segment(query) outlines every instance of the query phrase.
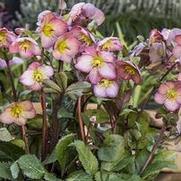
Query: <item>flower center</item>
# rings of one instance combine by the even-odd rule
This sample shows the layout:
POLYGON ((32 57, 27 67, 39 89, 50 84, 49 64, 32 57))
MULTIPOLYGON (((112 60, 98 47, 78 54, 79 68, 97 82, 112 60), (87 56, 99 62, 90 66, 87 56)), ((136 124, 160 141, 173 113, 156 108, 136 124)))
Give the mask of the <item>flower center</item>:
POLYGON ((136 73, 135 69, 133 67, 129 66, 125 66, 124 70, 126 70, 124 71, 130 75, 135 75, 136 73))
POLYGON ((110 87, 110 86, 112 83, 112 81, 106 79, 102 79, 100 83, 102 87, 106 88, 110 87))
POLYGON ((11 108, 11 115, 16 118, 19 118, 21 115, 23 111, 22 107, 20 105, 16 104, 11 108))
POLYGON ((67 40, 60 40, 57 45, 58 51, 63 54, 68 48, 69 50, 67 42, 65 41, 67 40))
POLYGON ((53 35, 54 31, 54 30, 51 24, 46 24, 43 28, 43 30, 42 30, 45 35, 49 37, 53 35))
POLYGON ((86 35, 82 33, 81 36, 80 41, 81 41, 85 42, 88 46, 92 44, 92 40, 88 37, 90 36, 86 36, 86 35))
POLYGON ((28 41, 30 40, 25 40, 22 42, 20 42, 19 47, 20 45, 20 49, 24 50, 26 53, 26 51, 31 49, 32 45, 32 42, 28 41))
POLYGON ((6 39, 6 33, 4 32, 0 32, 0 43, 5 43, 6 39))
POLYGON ((97 57, 94 58, 92 62, 93 67, 101 67, 103 65, 104 61, 102 57, 97 56, 97 57))
POLYGON ((103 50, 109 50, 109 49, 112 45, 112 44, 111 40, 109 40, 103 44, 102 47, 103 50))
POLYGON ((43 75, 42 71, 38 70, 35 70, 33 73, 33 78, 36 82, 41 83, 43 80, 43 75))
POLYGON ((169 100, 170 99, 175 100, 177 96, 177 91, 173 89, 171 89, 167 91, 166 96, 169 100))

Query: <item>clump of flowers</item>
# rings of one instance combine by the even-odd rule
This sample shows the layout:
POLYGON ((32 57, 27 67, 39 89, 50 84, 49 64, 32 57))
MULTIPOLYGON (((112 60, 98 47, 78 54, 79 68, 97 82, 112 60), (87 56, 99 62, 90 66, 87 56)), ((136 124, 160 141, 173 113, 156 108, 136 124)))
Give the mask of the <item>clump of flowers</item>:
MULTIPOLYGON (((7 145, 17 145, 15 151, 22 148, 23 157, 15 154, 15 158, 5 157, 8 161, 5 170, 11 165, 9 173, 15 168, 19 172, 2 179, 22 180, 22 177, 26 180, 59 180, 59 176, 64 180, 101 180, 105 178, 116 180, 148 180, 153 173, 147 169, 150 165, 161 162, 161 166, 156 167, 161 169, 155 172, 159 173, 163 166, 168 165, 171 161, 164 160, 164 164, 160 160, 159 154, 163 155, 163 149, 159 147, 166 129, 176 124, 177 115, 181 106, 181 75, 180 71, 181 55, 181 29, 152 30, 149 37, 145 42, 141 41, 133 50, 123 42, 116 35, 103 37, 96 28, 104 22, 105 17, 103 12, 90 3, 79 3, 73 6, 70 11, 65 10, 65 2, 61 0, 60 13, 47 10, 39 13, 36 32, 19 27, 13 33, 5 28, 0 28, 0 67, 4 79, 0 79, 0 86, 2 101, 0 111, 0 126, 7 135, 0 137, 0 154, 2 141, 11 139, 7 145), (149 126, 150 117, 148 109, 150 102, 157 117, 162 117, 163 123, 158 140, 154 142, 155 136, 153 131, 149 126), (143 153, 148 153, 148 158, 143 162, 136 158, 143 153), (122 167, 115 169, 111 166, 119 165, 118 161, 126 164, 122 167), (40 161, 48 165, 46 170, 40 161), (149 155, 148 145, 152 148, 149 155), (40 174, 33 172, 40 169, 40 174), (19 146, 19 144, 23 139, 23 144, 19 146), (76 147, 76 151, 71 148, 76 147), (32 166, 24 165, 26 163, 32 166)), ((180 129, 180 118, 176 128, 180 129)), ((181 133, 178 129, 176 134, 181 133)))

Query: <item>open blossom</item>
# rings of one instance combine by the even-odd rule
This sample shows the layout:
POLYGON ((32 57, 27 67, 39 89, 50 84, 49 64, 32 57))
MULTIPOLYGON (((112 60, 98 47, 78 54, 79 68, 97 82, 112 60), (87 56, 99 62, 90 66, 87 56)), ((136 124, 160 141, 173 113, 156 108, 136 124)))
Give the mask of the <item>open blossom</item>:
POLYGON ((157 92, 154 97, 155 101, 159 104, 163 104, 169 111, 175 111, 180 107, 181 103, 181 85, 178 81, 174 82, 168 81, 170 82, 168 82, 161 84, 157 92))
POLYGON ((118 78, 125 80, 130 80, 130 79, 134 81, 137 84, 141 83, 142 79, 141 78, 141 73, 138 67, 131 62, 129 61, 118 61, 116 62, 117 74, 118 78))
POLYGON ((96 8, 93 4, 87 3, 80 2, 82 3, 75 4, 72 8, 69 14, 68 24, 70 25, 75 24, 79 24, 83 26, 84 26, 91 22, 92 21, 94 21, 97 25, 101 25, 103 22, 105 18, 104 14, 100 9, 96 8))
POLYGON ((104 38, 102 41, 98 42, 98 46, 101 50, 106 51, 121 51, 123 47, 123 46, 120 41, 119 38, 115 37, 106 37, 108 38, 104 38))
POLYGON ((34 91, 40 90, 43 86, 43 82, 45 79, 49 79, 53 74, 53 70, 52 67, 41 64, 38 62, 33 62, 33 63, 29 65, 28 69, 21 75, 20 80, 21 83, 26 86, 31 90, 36 90, 34 91))
POLYGON ((27 37, 23 37, 21 38, 17 38, 9 47, 10 54, 11 53, 19 53, 20 55, 21 56, 25 58, 30 58, 34 56, 39 56, 41 53, 41 51, 36 41, 31 38, 27 37))
POLYGON ((53 55, 55 59, 60 60, 65 62, 70 63, 71 61, 76 55, 79 51, 79 47, 80 43, 76 38, 69 33, 68 33, 66 34, 65 34, 61 36, 56 40, 53 50, 53 55))
POLYGON ((5 48, 9 47, 9 46, 16 38, 16 36, 13 32, 9 31, 5 28, 0 28, 0 48, 4 47, 5 48))
POLYGON ((37 29, 40 34, 41 38, 41 42, 43 47, 49 49, 47 48, 51 48, 54 44, 57 38, 61 35, 67 31, 67 24, 59 17, 54 15, 52 12, 48 11, 43 11, 45 12, 40 13, 37 24, 39 25, 38 29, 37 29))
MULTIPOLYGON (((13 65, 15 65, 20 64, 24 62, 23 59, 22 59, 18 57, 13 57, 12 59, 8 61, 10 66, 13 65)), ((0 69, 7 68, 7 64, 5 60, 0 58, 0 69)))
POLYGON ((105 79, 101 79, 100 82, 97 83, 97 84, 93 86, 93 90, 96 97, 109 98, 113 98, 117 96, 119 91, 119 87, 116 81, 112 80, 105 79))
POLYGON ((7 124, 16 123, 14 124, 21 125, 25 125, 27 120, 27 119, 31 119, 35 117, 36 113, 32 103, 29 101, 25 101, 21 102, 16 102, 12 103, 7 107, 6 108, 3 113, 0 114, 0 122, 7 124))
POLYGON ((83 72, 88 73, 89 73, 88 77, 91 83, 95 84, 101 80, 101 77, 108 79, 115 79, 116 77, 116 73, 114 65, 114 57, 112 53, 103 51, 97 51, 93 48, 90 48, 85 52, 77 59, 77 64, 74 66, 79 70, 83 72))

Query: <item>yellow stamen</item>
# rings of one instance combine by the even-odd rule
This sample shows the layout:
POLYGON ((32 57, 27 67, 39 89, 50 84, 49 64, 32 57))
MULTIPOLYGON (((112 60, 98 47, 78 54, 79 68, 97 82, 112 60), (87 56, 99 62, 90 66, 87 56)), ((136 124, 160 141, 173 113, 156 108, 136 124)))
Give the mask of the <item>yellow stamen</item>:
POLYGON ((6 33, 4 32, 0 32, 0 44, 4 44, 6 41, 6 33))
POLYGON ((92 62, 93 67, 99 67, 100 68, 104 63, 104 61, 102 57, 97 56, 97 57, 94 58, 92 62))
POLYGON ((135 75, 136 74, 136 70, 132 67, 127 65, 128 66, 125 66, 124 70, 126 70, 124 71, 130 75, 135 75))
POLYGON ((63 54, 63 52, 64 54, 66 50, 69 49, 67 42, 64 38, 63 40, 60 40, 57 45, 58 51, 63 54))
POLYGON ((23 109, 19 104, 15 104, 11 109, 11 115, 16 118, 19 118, 21 115, 23 111, 23 109))
POLYGON ((81 41, 85 42, 89 47, 93 42, 90 38, 90 37, 85 35, 85 34, 82 33, 81 36, 80 41, 81 41))
POLYGON ((43 80, 43 74, 41 70, 35 70, 33 73, 33 78, 36 82, 41 83, 43 80))
POLYGON ((103 79, 102 79, 100 83, 102 87, 106 88, 111 87, 109 86, 113 83, 112 82, 111 80, 103 79))
POLYGON ((32 42, 28 40, 25 40, 19 43, 20 49, 23 49, 26 53, 26 51, 31 49, 32 47, 32 42))
POLYGON ((167 91, 166 96, 168 99, 175 100, 177 96, 177 91, 175 89, 171 89, 167 91))
POLYGON ((49 37, 53 35, 54 31, 52 24, 48 24, 44 25, 44 26, 42 30, 45 35, 49 37))
POLYGON ((103 44, 102 49, 105 50, 109 50, 112 45, 112 41, 110 40, 109 40, 103 44))

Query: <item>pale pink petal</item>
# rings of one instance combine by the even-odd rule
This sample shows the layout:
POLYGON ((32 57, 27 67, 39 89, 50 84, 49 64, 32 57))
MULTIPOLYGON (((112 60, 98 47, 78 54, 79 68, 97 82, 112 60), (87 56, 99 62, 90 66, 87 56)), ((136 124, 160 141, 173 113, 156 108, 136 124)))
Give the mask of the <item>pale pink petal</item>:
POLYGON ((14 120, 14 124, 15 123, 20 126, 25 125, 27 120, 28 119, 26 119, 22 117, 18 117, 20 118, 17 118, 14 120))
POLYGON ((62 55, 61 55, 59 51, 55 49, 54 51, 53 49, 52 55, 53 53, 53 57, 57 60, 61 60, 62 55))
POLYGON ((13 42, 9 47, 9 52, 12 53, 17 53, 19 51, 19 47, 18 42, 13 42))
POLYGON ((116 78, 116 74, 115 69, 113 65, 109 63, 105 63, 101 66, 103 67, 98 68, 100 75, 105 78, 110 79, 115 79, 116 78))
POLYGON ((6 61, 0 58, 0 70, 2 67, 2 69, 7 67, 6 61))
POLYGON ((33 53, 34 55, 39 56, 41 55, 41 50, 38 46, 34 46, 33 53))
POLYGON ((167 109, 171 111, 176 111, 180 106, 176 101, 172 101, 167 99, 168 100, 165 100, 164 104, 167 109))
POLYGON ((28 70, 34 70, 40 67, 42 65, 38 62, 34 62, 30 64, 28 68, 28 70))
POLYGON ((55 36, 49 37, 45 36, 42 32, 41 35, 41 39, 42 47, 47 48, 45 49, 51 48, 54 44, 56 40, 56 37, 55 36))
POLYGON ((93 57, 90 55, 84 55, 80 56, 77 60, 77 64, 75 66, 77 69, 83 72, 86 72, 87 73, 91 71, 92 67, 92 63, 93 57))
POLYGON ((174 50, 173 48, 173 53, 176 58, 180 58, 181 56, 181 46, 175 46, 174 50))
POLYGON ((33 50, 26 50, 28 51, 22 50, 20 48, 19 52, 20 56, 26 58, 31 58, 33 55, 33 50))
POLYGON ((181 35, 177 35, 175 38, 175 42, 179 45, 181 45, 181 35))
POLYGON ((157 92, 154 97, 155 102, 157 102, 159 104, 163 104, 166 98, 165 99, 164 95, 160 94, 157 92))
POLYGON ((67 31, 67 25, 63 20, 56 18, 52 20, 51 19, 51 24, 52 24, 54 28, 55 34, 57 37, 61 35, 67 31))
POLYGON ((23 118, 27 119, 31 119, 35 117, 36 115, 36 111, 33 109, 29 111, 23 111, 22 116, 23 118))
POLYGON ((25 111, 29 111, 33 109, 33 104, 29 101, 22 101, 24 102, 20 102, 19 104, 23 109, 25 111))
POLYGON ((117 83, 115 82, 113 82, 111 86, 107 88, 106 89, 106 94, 107 96, 112 98, 117 96, 119 91, 119 87, 117 83))
POLYGON ((93 68, 90 72, 88 76, 89 79, 92 84, 97 84, 101 79, 101 77, 97 68, 93 68))
POLYGON ((52 67, 43 65, 44 66, 40 67, 40 71, 41 69, 47 77, 51 77, 52 76, 54 72, 52 67))
POLYGON ((93 90, 96 97, 106 97, 106 89, 99 84, 98 84, 94 86, 93 90))
POLYGON ((112 63, 112 61, 113 63, 115 58, 112 52, 101 51, 100 54, 100 55, 104 60, 104 61, 112 63))
POLYGON ((11 114, 10 110, 12 109, 8 108, 7 109, 6 108, 4 112, 0 114, 0 122, 7 124, 10 124, 14 122, 14 119, 11 115, 11 114))
POLYGON ((33 71, 32 70, 28 70, 26 71, 22 74, 20 78, 20 82, 26 86, 32 86, 34 84, 33 75, 33 71))
POLYGON ((169 86, 171 86, 172 85, 167 83, 169 82, 162 84, 161 84, 158 90, 158 92, 162 94, 166 94, 169 88, 173 88, 169 86))
POLYGON ((34 82, 34 84, 30 86, 29 87, 30 90, 37 91, 41 90, 43 86, 42 83, 34 82))

